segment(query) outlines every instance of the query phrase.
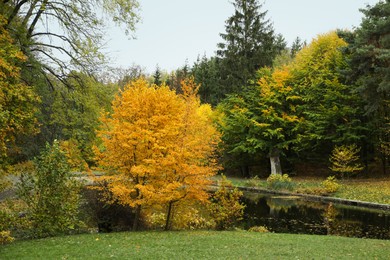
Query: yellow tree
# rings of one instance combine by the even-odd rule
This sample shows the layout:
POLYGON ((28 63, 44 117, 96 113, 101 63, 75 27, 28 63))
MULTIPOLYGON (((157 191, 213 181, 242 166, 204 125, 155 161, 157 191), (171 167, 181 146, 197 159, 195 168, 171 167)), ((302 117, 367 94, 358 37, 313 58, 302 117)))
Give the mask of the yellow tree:
POLYGON ((215 162, 210 160, 219 136, 212 126, 207 114, 207 108, 200 106, 193 83, 189 86, 185 84, 183 96, 178 96, 166 86, 149 85, 143 78, 129 84, 115 99, 113 103, 113 113, 104 115, 102 121, 105 128, 98 133, 103 142, 99 155, 100 164, 106 169, 107 175, 101 179, 106 181, 110 192, 111 199, 135 208, 135 217, 133 229, 137 229, 138 223, 142 208, 155 205, 167 205, 167 215, 166 228, 169 227, 173 204, 183 199, 206 200, 208 195, 203 189, 208 182, 207 178, 215 173, 217 169, 215 162))
POLYGON ((192 77, 181 81, 182 93, 180 97, 184 104, 184 112, 180 119, 181 128, 172 147, 171 151, 173 160, 169 162, 174 162, 167 170, 171 173, 166 176, 164 182, 168 183, 161 192, 165 193, 161 198, 166 199, 167 207, 165 230, 169 229, 173 212, 173 208, 176 203, 188 200, 206 202, 208 198, 208 194, 204 189, 206 185, 210 184, 210 177, 214 175, 219 168, 214 157, 214 155, 220 136, 212 122, 212 111, 211 106, 207 104, 201 105, 199 97, 197 95, 200 85, 196 85, 192 77))
POLYGON ((37 132, 37 121, 34 114, 37 110, 36 105, 39 101, 39 99, 31 87, 23 83, 21 79, 20 65, 27 60, 18 46, 13 41, 9 32, 5 29, 6 21, 0 13, 0 167, 0 191, 6 187, 3 177, 4 173, 2 169, 5 163, 5 159, 11 158, 10 153, 16 153, 19 151, 15 146, 15 139, 21 135, 29 135, 37 132))
POLYGON ((5 27, 6 22, 2 15, 0 15, 0 152, 1 156, 6 156, 8 148, 18 134, 30 134, 36 132, 37 124, 36 125, 35 112, 38 110, 34 106, 39 100, 32 88, 23 83, 21 79, 20 66, 22 63, 26 61, 26 57, 21 51, 16 44, 13 43, 13 40, 5 27))

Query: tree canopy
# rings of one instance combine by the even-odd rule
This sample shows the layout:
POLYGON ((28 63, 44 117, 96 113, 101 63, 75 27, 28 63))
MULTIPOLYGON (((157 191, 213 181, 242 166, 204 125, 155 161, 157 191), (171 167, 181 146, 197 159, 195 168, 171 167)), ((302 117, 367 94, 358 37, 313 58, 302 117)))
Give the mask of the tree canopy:
POLYGON ((21 72, 20 65, 26 62, 26 57, 16 45, 7 30, 5 29, 6 21, 0 13, 0 159, 0 163, 9 151, 10 145, 14 144, 16 136, 32 134, 36 132, 38 128, 37 121, 34 114, 37 112, 37 105, 40 99, 34 92, 32 87, 27 85, 21 78, 21 72))
MULTIPOLYGON (((183 200, 196 200, 205 201, 208 196, 204 185, 210 183, 209 177, 215 174, 218 168, 213 157, 219 136, 212 124, 210 117, 211 110, 209 106, 201 105, 196 95, 197 89, 192 80, 182 82, 183 95, 179 96, 165 85, 159 86, 154 85, 150 86, 145 80, 141 79, 129 84, 116 98, 113 104, 113 113, 105 115, 102 119, 103 127, 99 134, 103 142, 100 154, 100 163, 111 174, 105 178, 108 182, 110 192, 119 202, 137 208, 136 220, 140 217, 141 207, 148 207, 158 205, 163 205, 167 206, 166 229, 169 228, 173 205, 183 200)), ((134 221, 134 229, 137 229, 138 222, 134 221)))
POLYGON ((220 35, 224 41, 218 44, 217 57, 221 58, 220 71, 225 94, 232 93, 237 93, 241 87, 247 85, 248 81, 253 79, 257 70, 265 66, 271 66, 274 58, 286 45, 282 36, 275 33, 271 22, 266 19, 266 11, 262 12, 262 4, 257 0, 235 0, 233 3, 235 10, 233 15, 226 20, 226 33, 221 33, 220 35))
POLYGON ((104 56, 101 50, 103 44, 104 28, 108 17, 117 25, 123 25, 127 33, 134 31, 136 23, 139 19, 137 12, 139 5, 136 0, 79 0, 75 1, 63 0, 56 1, 46 0, 17 0, 13 1, 1 0, 0 5, 1 13, 5 19, 5 28, 12 32, 12 36, 17 40, 21 47, 22 52, 29 58, 28 66, 38 66, 34 61, 39 61, 39 69, 43 75, 51 74, 60 80, 72 70, 81 70, 87 73, 95 72, 104 61, 104 56))

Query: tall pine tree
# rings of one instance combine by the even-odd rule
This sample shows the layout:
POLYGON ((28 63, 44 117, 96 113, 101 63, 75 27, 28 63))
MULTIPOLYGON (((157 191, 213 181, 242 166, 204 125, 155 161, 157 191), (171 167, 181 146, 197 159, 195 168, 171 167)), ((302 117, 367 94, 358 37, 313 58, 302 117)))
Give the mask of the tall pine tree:
POLYGON ((249 79, 253 79, 257 70, 262 67, 272 65, 272 61, 279 52, 287 46, 282 36, 276 35, 270 21, 266 19, 267 11, 261 12, 262 4, 257 0, 235 0, 233 4, 235 8, 235 12, 226 22, 226 33, 220 34, 224 42, 218 44, 217 56, 221 61, 220 68, 221 78, 224 88, 224 94, 234 93, 239 91, 241 87, 246 85, 249 79))
POLYGON ((365 9, 361 10, 365 16, 357 30, 350 34, 345 33, 342 35, 350 45, 345 51, 350 55, 349 65, 350 69, 348 75, 351 81, 350 83, 356 85, 357 92, 359 92, 365 101, 365 114, 369 120, 364 124, 370 127, 370 146, 363 153, 379 155, 382 158, 384 174, 388 169, 390 159, 388 154, 390 139, 389 121, 390 115, 390 111, 389 107, 390 101, 390 39, 389 35, 390 31, 390 0, 382 0, 373 6, 369 6, 365 9))

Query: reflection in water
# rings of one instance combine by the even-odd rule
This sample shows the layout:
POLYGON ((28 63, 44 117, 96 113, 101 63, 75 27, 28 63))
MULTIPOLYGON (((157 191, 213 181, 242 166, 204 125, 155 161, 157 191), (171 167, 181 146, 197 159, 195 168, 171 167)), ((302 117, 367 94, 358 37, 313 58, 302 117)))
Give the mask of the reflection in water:
POLYGON ((251 193, 245 193, 243 201, 246 205, 244 215, 243 228, 248 229, 254 226, 266 226, 270 231, 280 233, 294 233, 309 234, 336 235, 352 237, 360 237, 386 239, 390 239, 390 211, 376 210, 321 202, 305 201, 302 197, 288 196, 278 196, 265 194, 251 193))

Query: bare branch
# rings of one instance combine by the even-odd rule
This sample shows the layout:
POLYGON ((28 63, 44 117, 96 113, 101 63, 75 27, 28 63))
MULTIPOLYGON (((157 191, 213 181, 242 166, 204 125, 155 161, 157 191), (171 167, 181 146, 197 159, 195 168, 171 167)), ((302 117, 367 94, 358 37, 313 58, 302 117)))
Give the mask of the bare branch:
POLYGON ((40 17, 45 10, 46 9, 46 5, 48 2, 48 0, 44 0, 40 7, 40 8, 35 17, 29 28, 27 33, 27 37, 28 39, 30 38, 33 31, 40 17))
MULTIPOLYGON (((18 14, 21 7, 27 2, 29 1, 27 0, 23 0, 19 2, 15 7, 10 15, 7 19, 7 22, 6 27, 8 27, 13 20, 17 15, 18 14)), ((9 2, 7 1, 3 2, 5 3, 9 2)))

